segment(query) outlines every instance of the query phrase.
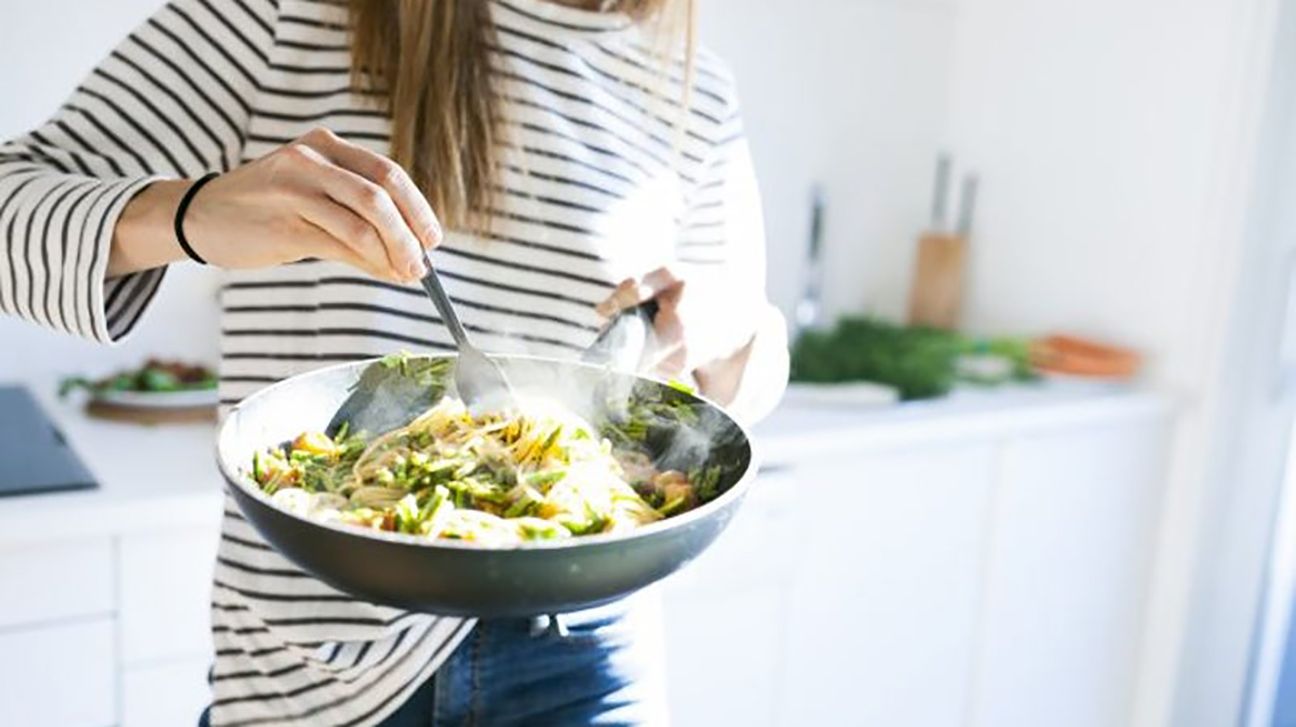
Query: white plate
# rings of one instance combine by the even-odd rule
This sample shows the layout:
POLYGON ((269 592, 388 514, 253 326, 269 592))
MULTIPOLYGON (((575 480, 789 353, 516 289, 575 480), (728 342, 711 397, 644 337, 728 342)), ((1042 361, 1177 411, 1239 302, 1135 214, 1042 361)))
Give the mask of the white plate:
POLYGON ((203 390, 187 390, 167 392, 108 391, 95 393, 92 397, 95 401, 116 406, 147 409, 168 409, 206 407, 216 406, 219 401, 218 391, 213 388, 203 390))
POLYGON ((784 399, 787 404, 844 407, 855 408, 873 406, 889 406, 899 401, 898 391, 893 387, 870 382, 850 382, 852 383, 826 384, 794 383, 788 386, 784 399))

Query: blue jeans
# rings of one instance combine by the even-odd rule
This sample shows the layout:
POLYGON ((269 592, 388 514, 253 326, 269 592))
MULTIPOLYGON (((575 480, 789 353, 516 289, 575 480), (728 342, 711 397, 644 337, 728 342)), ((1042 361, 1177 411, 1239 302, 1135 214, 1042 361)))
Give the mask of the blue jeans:
POLYGON ((548 727, 665 725, 668 719, 665 702, 664 665, 657 603, 649 601, 631 610, 625 602, 560 617, 568 633, 562 634, 555 628, 538 630, 533 619, 482 620, 437 673, 383 723, 383 727, 435 727, 541 725, 548 727))
MULTIPOLYGON (((665 690, 665 663, 659 595, 654 590, 596 609, 561 616, 565 635, 556 628, 538 629, 535 619, 482 620, 443 665, 400 708, 381 723, 382 727, 507 727, 512 725, 657 727, 668 723, 665 690)), ((208 724, 204 713, 199 727, 208 724)))

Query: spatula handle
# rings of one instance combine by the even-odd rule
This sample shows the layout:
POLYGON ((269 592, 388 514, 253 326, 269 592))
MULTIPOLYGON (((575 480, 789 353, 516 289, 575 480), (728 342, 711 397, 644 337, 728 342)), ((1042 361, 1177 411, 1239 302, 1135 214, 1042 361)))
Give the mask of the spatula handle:
POLYGON ((611 366, 624 370, 636 370, 650 341, 650 333, 660 306, 656 300, 649 300, 637 306, 623 310, 609 323, 585 352, 582 358, 585 362, 611 366))
POLYGON ((466 333, 443 286, 428 254, 424 250, 423 257, 424 263, 428 272, 420 281, 429 296, 458 347, 462 348, 470 345, 466 333))

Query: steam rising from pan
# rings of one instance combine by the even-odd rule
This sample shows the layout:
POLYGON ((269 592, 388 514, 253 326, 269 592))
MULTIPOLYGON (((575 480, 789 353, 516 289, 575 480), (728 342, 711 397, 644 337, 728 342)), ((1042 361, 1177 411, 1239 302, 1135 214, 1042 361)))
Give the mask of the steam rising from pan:
MULTIPOLYGON (((537 360, 522 358, 509 358, 500 362, 520 398, 524 400, 545 400, 565 407, 591 423, 627 420, 633 404, 657 387, 628 374, 603 369, 601 375, 592 372, 586 375, 563 375, 562 369, 537 360)), ((668 440, 653 442, 658 468, 686 470, 703 465, 709 459, 713 446, 725 437, 732 435, 732 425, 723 418, 704 410, 694 421, 658 415, 641 409, 636 412, 638 418, 647 418, 654 428, 671 432, 668 440)))

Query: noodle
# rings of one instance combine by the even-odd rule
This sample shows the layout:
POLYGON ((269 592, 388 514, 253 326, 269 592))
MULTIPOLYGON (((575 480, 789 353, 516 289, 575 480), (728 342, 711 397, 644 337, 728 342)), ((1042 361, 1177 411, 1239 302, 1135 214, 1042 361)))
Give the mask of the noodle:
POLYGON ((282 508, 310 518, 437 539, 457 539, 499 546, 593 534, 629 531, 701 504, 716 488, 717 470, 695 472, 657 471, 641 442, 648 423, 630 419, 621 430, 601 432, 566 408, 543 401, 528 401, 520 411, 474 415, 457 399, 447 397, 404 426, 371 439, 342 429, 332 437, 318 432, 303 433, 288 446, 257 452, 253 459, 252 479, 282 508))

